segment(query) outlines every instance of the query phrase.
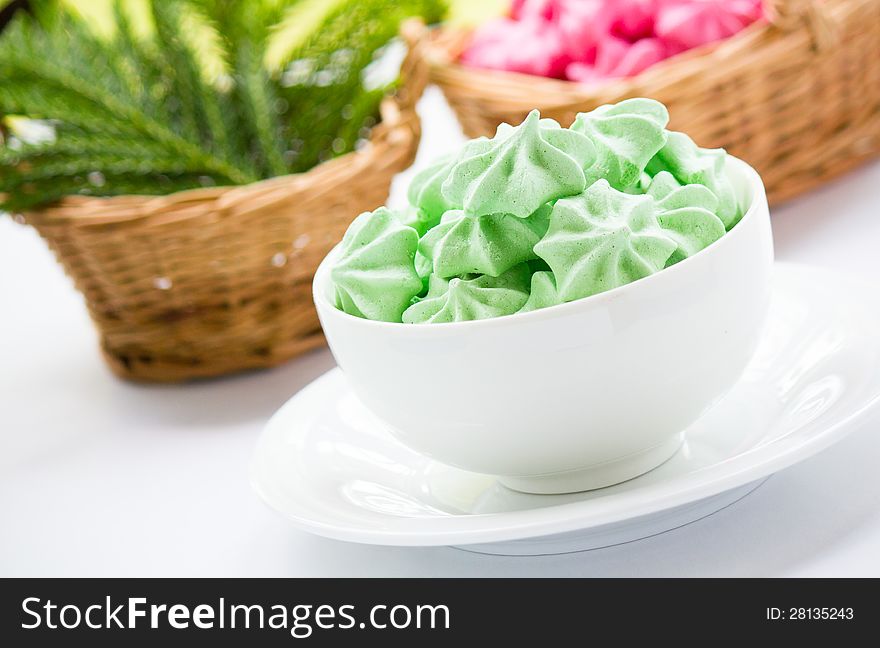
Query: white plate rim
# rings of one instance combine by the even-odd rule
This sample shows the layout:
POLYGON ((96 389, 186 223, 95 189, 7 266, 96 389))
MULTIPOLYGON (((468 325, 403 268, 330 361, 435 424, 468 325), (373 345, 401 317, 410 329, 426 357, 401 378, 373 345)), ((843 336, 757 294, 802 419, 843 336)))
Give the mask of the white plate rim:
MULTIPOLYGON (((494 543, 588 530, 638 518, 708 498, 766 477, 814 456, 843 438, 860 424, 880 402, 880 391, 861 406, 815 435, 795 445, 785 443, 785 439, 753 448, 747 452, 699 471, 670 478, 668 482, 650 485, 650 498, 644 497, 646 488, 610 494, 600 498, 527 510, 498 513, 412 518, 390 516, 384 528, 364 528, 351 525, 333 524, 313 519, 277 505, 262 484, 258 469, 260 449, 289 408, 328 381, 345 378, 336 366, 298 392, 273 415, 265 427, 251 461, 250 476, 252 487, 266 504, 300 529, 328 538, 359 543, 395 546, 438 546, 494 543)), ((776 262, 775 272, 835 274, 844 277, 851 285, 847 290, 855 293, 864 281, 837 272, 803 264, 776 262)), ((878 300, 871 299, 876 310, 878 300)))

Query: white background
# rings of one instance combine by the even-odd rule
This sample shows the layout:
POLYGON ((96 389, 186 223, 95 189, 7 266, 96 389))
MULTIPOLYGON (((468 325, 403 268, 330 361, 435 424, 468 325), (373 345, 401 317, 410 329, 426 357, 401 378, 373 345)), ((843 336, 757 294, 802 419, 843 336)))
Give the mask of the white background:
MULTIPOLYGON (((247 466, 252 449, 266 419, 301 387, 334 365, 328 351, 317 351, 276 370, 183 386, 138 386, 117 381, 101 363, 94 332, 81 299, 35 232, 3 218, 0 228, 0 576, 516 576, 880 576, 880 413, 839 445, 806 462, 777 475, 744 500, 704 520, 660 536, 617 547, 555 557, 516 558, 476 555, 448 548, 418 549, 360 546, 322 539, 296 530, 262 504, 248 486, 247 466)), ((873 163, 820 190, 773 211, 777 258, 850 271, 880 283, 880 163, 873 163)), ((431 89, 421 105, 425 133, 417 167, 463 141, 458 127, 436 90, 431 89)), ((401 203, 406 177, 396 181, 391 202, 401 203)))

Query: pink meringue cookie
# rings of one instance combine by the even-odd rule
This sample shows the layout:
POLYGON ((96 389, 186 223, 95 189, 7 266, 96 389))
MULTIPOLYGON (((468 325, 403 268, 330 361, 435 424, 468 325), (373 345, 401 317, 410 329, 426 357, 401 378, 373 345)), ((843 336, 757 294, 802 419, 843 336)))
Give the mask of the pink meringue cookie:
POLYGON ((607 78, 616 78, 636 75, 657 62, 691 48, 728 37, 760 18, 762 13, 762 0, 512 0, 509 18, 498 19, 485 24, 476 31, 461 60, 466 65, 574 80, 587 83, 607 78))
POLYGON ((540 19, 529 19, 515 20, 503 18, 486 23, 475 32, 471 45, 461 54, 461 62, 469 66, 517 72, 550 77, 562 77, 566 66, 571 60, 564 51, 557 24, 540 19))
POLYGON ((622 39, 633 42, 653 35, 655 18, 660 0, 614 0, 606 3, 614 12, 614 19, 610 28, 610 33, 622 39))
POLYGON ((511 4, 510 13, 510 17, 516 20, 535 18, 541 18, 548 21, 557 19, 561 2, 558 0, 513 0, 511 4))
POLYGON ((568 80, 588 84, 598 83, 605 79, 616 79, 634 76, 667 57, 667 49, 663 41, 656 38, 644 38, 634 43, 629 43, 613 36, 608 36, 600 43, 595 64, 584 63, 577 61, 569 64, 565 69, 565 75, 568 80))
POLYGON ((559 3, 558 18, 559 30, 564 49, 574 62, 593 63, 596 57, 598 43, 610 30, 617 17, 617 12, 613 5, 605 0, 564 0, 559 3))
POLYGON ((568 80, 586 85, 600 84, 606 78, 601 76, 596 72, 594 65, 578 61, 569 64, 566 68, 565 75, 568 80))
POLYGON ((760 0, 665 0, 658 8, 658 12, 654 27, 657 36, 684 49, 688 49, 729 37, 760 18, 763 12, 760 0))
POLYGON ((599 44, 595 64, 572 63, 566 67, 566 75, 568 79, 585 83, 593 83, 605 78, 617 78, 634 76, 667 57, 667 48, 663 41, 656 38, 645 38, 632 43, 613 36, 607 36, 599 44))
POLYGON ((610 36, 600 42, 597 54, 596 69, 598 73, 608 77, 626 77, 638 74, 650 66, 666 58, 667 54, 665 44, 658 38, 644 38, 630 44, 621 39, 610 36))
POLYGON ((557 8, 553 15, 558 23, 566 51, 573 60, 579 62, 594 63, 597 53, 597 47, 600 41, 612 35, 628 42, 633 42, 653 35, 654 17, 658 0, 557 0, 557 8))

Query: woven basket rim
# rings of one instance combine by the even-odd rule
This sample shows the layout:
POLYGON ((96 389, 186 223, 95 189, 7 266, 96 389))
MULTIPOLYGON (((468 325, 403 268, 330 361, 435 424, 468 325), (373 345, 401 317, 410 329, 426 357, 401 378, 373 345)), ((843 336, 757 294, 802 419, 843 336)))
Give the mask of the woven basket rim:
MULTIPOLYGON (((199 187, 163 194, 128 194, 113 196, 91 196, 69 195, 39 209, 25 210, 22 215, 30 225, 62 225, 69 221, 81 226, 135 223, 162 215, 164 220, 185 220, 202 212, 197 208, 222 202, 225 207, 244 202, 257 195, 272 196, 271 200, 288 200, 297 193, 308 192, 321 185, 326 178, 334 178, 328 185, 335 186, 345 185, 347 178, 371 166, 375 160, 387 154, 389 149, 417 137, 419 126, 416 104, 421 95, 425 83, 415 75, 406 74, 407 69, 414 70, 425 57, 421 52, 427 31, 419 19, 412 19, 401 26, 401 34, 409 46, 409 52, 401 67, 401 80, 397 87, 380 101, 379 120, 372 129, 367 142, 363 147, 322 162, 305 171, 262 179, 248 184, 199 187), (191 215, 185 212, 190 207, 191 215)), ((265 197, 260 205, 267 205, 265 197)))

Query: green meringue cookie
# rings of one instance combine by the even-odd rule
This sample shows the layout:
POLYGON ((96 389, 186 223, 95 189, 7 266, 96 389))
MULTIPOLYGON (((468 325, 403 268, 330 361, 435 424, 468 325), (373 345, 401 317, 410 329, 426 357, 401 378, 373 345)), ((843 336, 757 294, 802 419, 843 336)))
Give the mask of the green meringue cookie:
POLYGON ((580 195, 558 201, 553 208, 548 233, 535 247, 535 252, 546 261, 553 271, 560 300, 570 301, 596 294, 631 282, 661 270, 679 245, 662 230, 657 219, 657 208, 654 200, 647 196, 632 195, 613 189, 605 179, 596 182, 580 195))
POLYGON ((411 206, 419 208, 424 213, 424 221, 429 229, 439 223, 444 212, 454 209, 460 209, 463 205, 447 200, 443 195, 441 189, 442 185, 458 161, 465 156, 478 155, 487 152, 491 147, 491 140, 486 137, 479 137, 467 142, 459 152, 443 156, 428 167, 417 173, 410 183, 407 196, 411 206))
POLYGON ((445 278, 471 273, 498 276, 514 266, 537 257, 532 249, 546 232, 549 225, 550 205, 544 205, 527 218, 518 218, 509 214, 469 215, 460 210, 453 210, 444 214, 440 224, 429 231, 420 241, 419 252, 432 261, 434 273, 445 278))
POLYGON ((442 196, 440 189, 456 160, 456 155, 448 155, 440 158, 434 163, 415 175, 408 188, 408 198, 410 205, 419 209, 436 225, 445 211, 456 208, 442 196))
MULTIPOLYGON (((656 176, 652 177, 645 172, 639 182, 645 193, 652 196, 656 200, 661 200, 678 189, 683 186, 672 174, 667 171, 661 171, 656 176)), ((717 197, 715 201, 717 207, 717 197)))
POLYGON ((422 289, 419 293, 420 296, 425 294, 429 287, 429 281, 433 271, 433 265, 431 261, 418 250, 417 251, 415 257, 414 264, 416 271, 422 282, 422 289))
POLYGON ((741 215, 735 192, 725 173, 725 166, 727 155, 724 149, 704 149, 697 146, 688 135, 678 132, 669 132, 667 142, 648 163, 647 168, 649 173, 656 176, 662 171, 669 171, 681 184, 702 184, 713 192, 718 200, 717 214, 728 231, 737 223, 741 215))
POLYGON ((662 171, 654 177, 646 193, 657 201, 658 206, 663 210, 670 210, 685 207, 698 207, 715 213, 719 202, 717 197, 707 186, 700 184, 690 184, 682 185, 668 172, 662 171))
POLYGON ((724 225, 715 213, 700 207, 690 207, 686 206, 658 213, 658 221, 664 234, 676 242, 677 247, 666 263, 667 267, 676 263, 700 251, 723 236, 726 232, 724 225))
POLYGON ((372 212, 361 213, 350 225, 343 238, 340 255, 331 271, 331 279, 335 287, 337 307, 349 314, 373 320, 393 322, 400 322, 402 313, 410 305, 412 298, 422 291, 422 281, 416 271, 414 261, 418 245, 418 233, 412 228, 402 224, 399 217, 383 206, 372 212))
POLYGON ((492 318, 515 313, 525 304, 529 296, 530 273, 527 264, 521 264, 512 268, 498 277, 482 275, 471 278, 453 278, 448 281, 435 275, 431 276, 428 294, 405 311, 402 318, 404 323, 444 323, 492 318))
POLYGON ((419 236, 423 236, 430 228, 435 226, 439 221, 435 222, 420 208, 411 205, 399 211, 393 212, 401 223, 416 230, 419 236))
POLYGON ((663 104, 651 99, 638 98, 621 101, 617 104, 600 106, 591 112, 578 114, 570 130, 585 134, 596 146, 597 156, 593 164, 585 168, 587 186, 600 179, 606 179, 613 188, 620 190, 628 189, 637 183, 648 162, 666 143, 668 112, 663 104))
POLYGON ((518 312, 524 313, 560 304, 563 301, 559 298, 553 273, 549 271, 538 271, 533 274, 531 278, 531 288, 529 297, 526 303, 518 312))
POLYGON ((700 184, 681 185, 670 173, 663 171, 655 176, 646 194, 656 199, 658 210, 658 220, 665 233, 677 243, 678 247, 666 263, 667 267, 703 249, 723 236, 726 231, 723 223, 715 212, 718 205, 718 199, 712 191, 700 184))
POLYGON ((442 186, 442 195, 447 202, 457 206, 470 215, 508 214, 525 219, 537 210, 541 205, 564 196, 580 193, 586 185, 583 168, 590 166, 595 156, 595 149, 589 140, 581 134, 562 128, 553 120, 541 120, 537 110, 533 110, 518 127, 501 124, 494 138, 488 141, 488 150, 466 149, 454 165, 442 186))

